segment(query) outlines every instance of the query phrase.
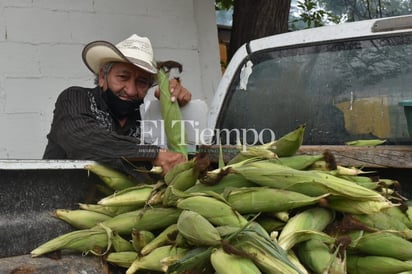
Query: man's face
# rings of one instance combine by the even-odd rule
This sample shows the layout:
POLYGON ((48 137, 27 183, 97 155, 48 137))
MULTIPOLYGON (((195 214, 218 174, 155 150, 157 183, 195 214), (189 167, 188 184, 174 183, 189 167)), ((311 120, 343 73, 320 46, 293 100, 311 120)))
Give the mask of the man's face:
POLYGON ((114 94, 118 95, 120 99, 125 100, 132 100, 143 99, 146 95, 151 85, 151 81, 152 77, 149 73, 129 63, 118 63, 114 64, 108 74, 106 79, 104 73, 103 75, 102 70, 99 75, 99 84, 105 91, 108 88, 110 88, 114 94))

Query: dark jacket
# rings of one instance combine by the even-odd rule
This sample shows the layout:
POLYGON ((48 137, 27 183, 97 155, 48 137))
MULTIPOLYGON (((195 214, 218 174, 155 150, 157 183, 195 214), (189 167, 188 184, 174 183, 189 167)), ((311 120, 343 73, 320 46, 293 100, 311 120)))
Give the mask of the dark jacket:
POLYGON ((130 162, 142 162, 148 164, 156 158, 159 150, 158 146, 143 144, 140 141, 140 122, 141 118, 139 110, 129 116, 124 127, 120 127, 119 123, 112 116, 102 96, 102 91, 99 86, 93 89, 78 87, 70 87, 62 92, 56 101, 53 120, 49 134, 47 135, 48 143, 42 159, 62 159, 93 160, 110 165, 114 168, 130 173, 134 167, 130 165, 130 162))

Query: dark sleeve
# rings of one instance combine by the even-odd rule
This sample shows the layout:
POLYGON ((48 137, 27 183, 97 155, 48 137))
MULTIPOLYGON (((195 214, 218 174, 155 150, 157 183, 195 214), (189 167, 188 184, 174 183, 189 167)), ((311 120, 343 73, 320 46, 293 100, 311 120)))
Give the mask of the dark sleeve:
POLYGON ((140 145, 139 140, 132 137, 124 136, 118 134, 100 127, 94 115, 91 110, 90 103, 88 96, 88 91, 80 88, 69 88, 60 95, 56 102, 52 127, 48 138, 53 142, 57 144, 66 152, 67 158, 72 159, 93 160, 106 162, 115 161, 125 158, 131 161, 153 161, 157 156, 159 149, 157 146, 149 145, 140 145))

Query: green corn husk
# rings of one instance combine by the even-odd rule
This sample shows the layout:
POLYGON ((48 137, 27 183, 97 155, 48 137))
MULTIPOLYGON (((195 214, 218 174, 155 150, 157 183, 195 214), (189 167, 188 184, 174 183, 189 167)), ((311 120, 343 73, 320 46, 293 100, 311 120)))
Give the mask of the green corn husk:
POLYGON ((410 214, 409 206, 405 213, 399 206, 397 206, 386 209, 385 209, 382 211, 395 219, 396 219, 402 222, 403 223, 410 229, 412 228, 412 220, 410 219, 409 212, 410 214))
POLYGON ((210 257, 211 263, 213 267, 217 274, 234 274, 232 273, 241 274, 260 274, 262 273, 252 260, 248 258, 235 255, 227 254, 221 247, 213 249, 210 257))
POLYGON ((375 191, 360 186, 350 181, 339 178, 329 174, 314 170, 304 171, 297 170, 268 161, 262 160, 248 163, 231 168, 235 173, 239 173, 247 179, 259 185, 299 192, 311 196, 320 196, 328 193, 333 195, 347 197, 356 200, 365 200, 386 201, 384 197, 375 191))
POLYGON ((189 193, 202 192, 212 191, 219 194, 223 193, 225 189, 235 187, 233 188, 239 187, 237 188, 244 187, 252 187, 257 186, 257 185, 246 179, 242 176, 238 174, 230 173, 223 177, 217 184, 209 185, 198 182, 196 184, 185 191, 189 193))
POLYGON ((57 209, 53 211, 52 216, 64 221, 74 227, 78 229, 87 229, 95 226, 99 223, 107 220, 111 218, 110 216, 92 211, 80 209, 76 210, 61 209, 57 209))
POLYGON ((136 210, 140 208, 140 206, 123 206, 119 207, 115 206, 107 206, 95 204, 91 204, 79 203, 79 208, 85 210, 91 211, 103 214, 108 216, 113 217, 120 214, 136 210))
POLYGON ((111 206, 134 206, 141 207, 146 204, 152 193, 154 189, 154 185, 138 185, 140 186, 135 186, 124 189, 116 192, 111 195, 104 198, 98 201, 98 204, 102 205, 111 206))
POLYGON ((386 140, 376 139, 371 139, 369 140, 355 140, 346 142, 345 144, 351 146, 356 146, 360 147, 367 146, 375 146, 380 145, 386 142, 386 140))
POLYGON ((355 244, 354 249, 368 255, 390 257, 401 260, 412 260, 412 242, 400 236, 396 231, 392 232, 382 231, 371 233, 365 233, 357 240, 355 244))
POLYGON ((165 133, 166 133, 168 149, 172 151, 182 153, 188 159, 187 140, 186 131, 182 136, 181 127, 182 127, 181 123, 182 117, 179 105, 177 102, 171 102, 171 94, 169 88, 169 80, 166 74, 163 69, 159 69, 157 76, 159 84, 160 94, 160 98, 161 112, 164 123, 165 133))
POLYGON ((350 215, 351 217, 372 229, 379 230, 387 230, 406 231, 410 228, 401 220, 389 214, 385 209, 381 211, 373 214, 354 214, 350 215))
MULTIPOLYGON (((181 211, 180 209, 172 208, 149 207, 138 210, 121 214, 114 217, 102 223, 104 226, 108 227, 122 235, 126 235, 132 233, 132 229, 141 230, 145 230, 150 231, 164 228, 174 223, 176 223, 181 211)), ((97 230, 102 228, 96 227, 97 230)))
POLYGON ((349 255, 348 253, 347 260, 347 267, 348 273, 359 274, 391 274, 403 272, 408 271, 412 271, 412 262, 408 261, 404 261, 396 259, 390 257, 378 256, 367 256, 349 255))
POLYGON ((249 147, 245 147, 247 148, 243 150, 240 150, 238 154, 229 161, 228 164, 229 165, 244 161, 244 160, 256 157, 264 159, 273 159, 278 156, 272 151, 264 147, 260 146, 253 146, 249 147))
POLYGON ((297 254, 301 262, 309 269, 315 273, 327 273, 334 259, 334 254, 330 250, 327 244, 318 239, 310 239, 299 244, 297 250, 297 254))
POLYGON ((196 163, 195 162, 192 158, 191 160, 186 161, 178 164, 172 168, 169 172, 165 174, 164 179, 165 183, 168 185, 172 184, 171 183, 178 174, 194 167, 196 163))
MULTIPOLYGON (((290 249, 295 244, 310 235, 310 231, 313 231, 315 236, 316 232, 322 232, 333 220, 335 216, 334 212, 328 209, 324 208, 317 207, 313 207, 305 210, 297 214, 291 218, 289 220, 285 225, 280 234, 278 238, 278 242, 280 246, 286 250, 290 249)), ((327 235, 322 234, 317 234, 325 240, 329 240, 328 239, 327 235)))
POLYGON ((317 161, 321 160, 325 157, 321 154, 317 155, 295 155, 287 157, 281 157, 270 161, 295 169, 300 170, 304 170, 308 168, 314 163, 317 161))
POLYGON ((186 170, 175 176, 175 177, 172 181, 169 186, 173 186, 176 189, 183 191, 193 186, 197 181, 200 171, 195 169, 195 167, 191 169, 186 170))
POLYGON ((329 195, 327 194, 317 197, 312 197, 296 192, 286 190, 263 187, 251 187, 249 188, 245 188, 231 189, 225 192, 224 196, 233 209, 237 210, 240 214, 266 212, 274 212, 285 211, 304 206, 315 204, 329 195))
POLYGON ((115 252, 136 251, 135 250, 131 242, 127 240, 121 236, 115 231, 112 231, 111 240, 112 245, 115 252))
POLYGON ((199 171, 195 169, 195 166, 194 166, 190 168, 182 171, 174 177, 172 181, 170 181, 168 185, 173 187, 179 190, 183 191, 189 188, 195 184, 199 175, 199 171))
POLYGON ((199 196, 193 196, 182 199, 177 202, 177 208, 189 210, 196 212, 205 217, 208 221, 217 226, 226 225, 237 227, 241 227, 245 226, 248 222, 241 214, 234 210, 231 206, 224 202, 213 197, 199 196))
POLYGON ((123 252, 110 252, 105 258, 106 261, 110 263, 121 267, 126 268, 130 267, 133 262, 135 261, 138 256, 138 253, 134 251, 125 251, 123 252))
POLYGON ((103 250, 107 248, 109 244, 109 238, 107 231, 103 230, 84 229, 70 232, 59 236, 42 244, 38 247, 31 251, 31 257, 37 257, 54 251, 61 250, 72 250, 84 253, 93 252, 98 253, 103 250))
POLYGON ((193 211, 187 210, 183 210, 178 219, 177 224, 177 229, 190 244, 196 246, 216 246, 220 244, 222 240, 218 231, 207 219, 198 213, 193 211))
POLYGON ((97 175, 106 185, 115 190, 120 190, 140 184, 141 182, 138 181, 133 177, 109 167, 101 164, 92 164, 87 166, 86 164, 85 169, 97 175))
POLYGON ((245 252, 264 273, 273 273, 292 274, 301 273, 298 267, 293 264, 289 259, 285 250, 280 247, 277 243, 255 231, 251 230, 244 230, 235 236, 231 241, 235 247, 243 252, 245 252))
MULTIPOLYGON (((293 250, 288 250, 287 253, 287 255, 291 263, 296 266, 297 269, 303 274, 310 274, 307 269, 301 262, 293 250)), ((338 274, 337 272, 336 274, 338 274)))
POLYGON ((305 130, 305 125, 301 125, 297 127, 297 128, 290 132, 286 134, 273 143, 275 144, 270 149, 274 152, 275 152, 278 157, 287 157, 295 155, 295 154, 298 150, 302 144, 305 130))
POLYGON ((374 181, 373 180, 371 177, 363 176, 355 176, 343 175, 339 175, 340 178, 351 181, 359 185, 372 190, 376 190, 379 186, 378 182, 374 181))
POLYGON ((396 206, 389 201, 364 201, 354 200, 346 198, 336 197, 328 197, 323 205, 334 210, 344 213, 359 214, 372 214, 380 212, 381 210, 396 206))
POLYGON ((180 164, 175 167, 169 172, 166 174, 165 179, 166 184, 174 188, 179 190, 184 191, 193 186, 197 181, 200 174, 206 171, 210 164, 210 160, 206 154, 199 154, 189 161, 180 164), (168 176, 172 171, 173 175, 168 176))
POLYGON ((160 233, 151 241, 144 246, 141 250, 140 252, 142 255, 146 255, 150 253, 153 250, 158 247, 169 244, 172 244, 172 238, 176 236, 178 231, 177 226, 177 224, 172 224, 166 228, 160 233))
POLYGON ((150 231, 140 230, 133 229, 131 234, 132 238, 131 243, 134 250, 140 254, 144 255, 148 255, 146 254, 142 254, 142 250, 155 239, 155 235, 150 231))
POLYGON ((187 251, 184 256, 174 263, 168 267, 168 273, 214 273, 214 269, 210 263, 210 258, 213 247, 193 247, 187 251))
POLYGON ((169 246, 164 246, 156 248, 152 252, 145 256, 138 257, 131 265, 127 270, 125 274, 131 274, 135 273, 140 270, 145 270, 162 272, 166 272, 169 266, 180 259, 187 251, 187 249, 172 246, 168 245, 169 246))

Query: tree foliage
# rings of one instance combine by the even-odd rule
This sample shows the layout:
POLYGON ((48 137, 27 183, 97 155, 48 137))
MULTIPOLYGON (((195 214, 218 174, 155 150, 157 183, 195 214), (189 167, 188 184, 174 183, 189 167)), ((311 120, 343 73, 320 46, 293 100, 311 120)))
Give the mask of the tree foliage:
POLYGON ((336 24, 348 21, 358 21, 367 19, 409 14, 412 14, 412 0, 297 0, 296 3, 297 14, 290 15, 291 5, 291 0, 215 0, 215 9, 233 9, 233 21, 231 39, 228 52, 228 58, 230 59, 236 50, 243 44, 251 40, 266 36, 304 28, 309 28, 322 26, 328 24, 336 24))

